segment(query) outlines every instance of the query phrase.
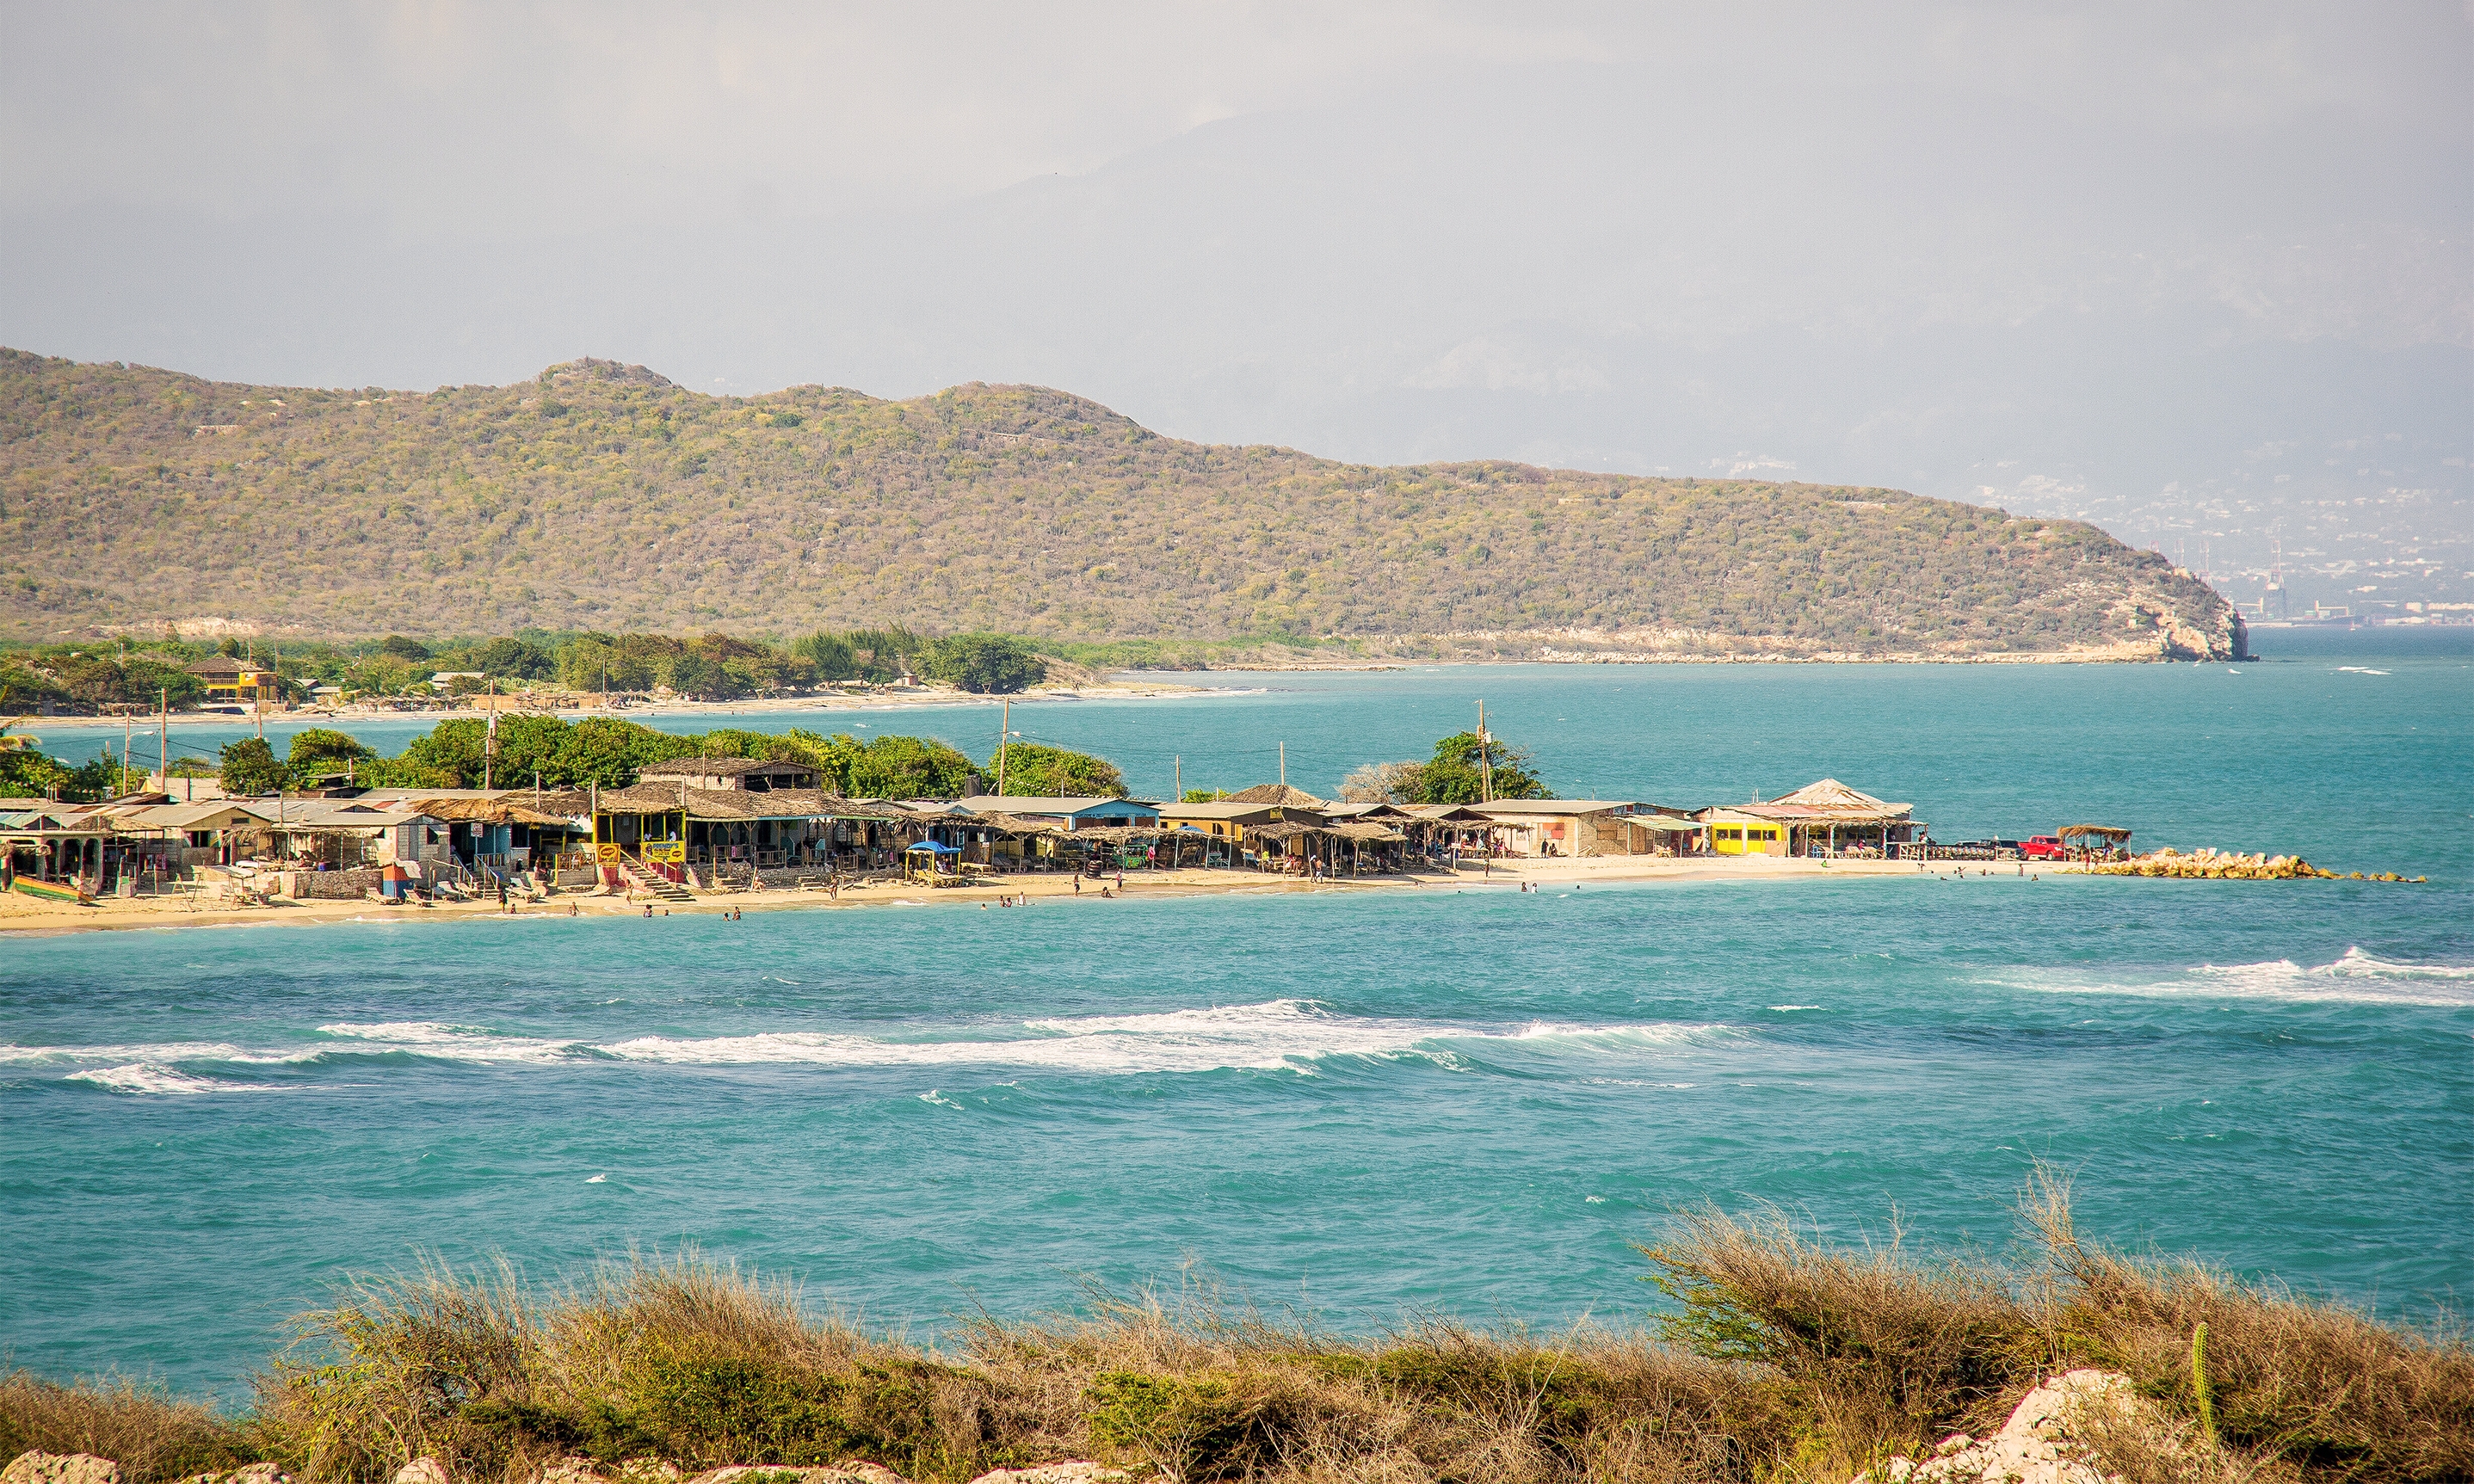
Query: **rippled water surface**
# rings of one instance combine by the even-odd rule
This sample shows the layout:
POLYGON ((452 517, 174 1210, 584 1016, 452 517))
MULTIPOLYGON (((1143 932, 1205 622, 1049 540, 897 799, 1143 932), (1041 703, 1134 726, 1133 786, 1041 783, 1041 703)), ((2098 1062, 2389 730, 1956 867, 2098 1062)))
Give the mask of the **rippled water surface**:
MULTIPOLYGON (((503 1250, 541 1274, 638 1246, 695 1243, 924 1328, 974 1304, 1014 1314, 1072 1302, 1081 1277, 1130 1283, 1199 1259, 1234 1286, 1366 1326, 1429 1302, 1479 1317, 1634 1316, 1648 1301, 1634 1245, 1681 1204, 1775 1200, 1843 1234, 1904 1218, 1912 1240, 2003 1245, 2014 1188, 2036 1158, 2075 1172, 2083 1227, 2404 1310, 2474 1285, 2474 658, 2445 634, 2292 638, 2284 658, 2246 667, 1538 669, 1208 679, 1253 695, 1016 707, 1019 729, 1111 753, 1144 787, 1260 781, 1288 741, 1292 781, 1325 789, 1354 761, 1407 755, 1487 700, 1497 729, 1534 745, 1558 789, 1689 804, 1786 790, 1822 774, 1915 804, 1944 839, 2101 818, 2159 842, 2299 850, 2335 867, 2429 874, 2425 886, 1991 877, 1594 885, 1576 892, 1274 895, 678 918, 250 927, 0 941, 0 1349, 59 1375, 116 1366, 230 1395, 292 1311, 345 1271, 503 1250)), ((952 708, 866 722, 972 740, 992 713, 952 708)))

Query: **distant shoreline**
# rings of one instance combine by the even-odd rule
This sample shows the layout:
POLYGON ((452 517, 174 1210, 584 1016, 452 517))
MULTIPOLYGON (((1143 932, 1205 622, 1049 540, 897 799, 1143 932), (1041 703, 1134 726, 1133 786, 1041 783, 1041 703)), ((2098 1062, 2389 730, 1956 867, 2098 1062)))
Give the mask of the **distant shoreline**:
MULTIPOLYGON (((500 714, 580 719, 600 716, 633 719, 680 715, 752 715, 909 709, 928 706, 1195 698, 1235 693, 1232 687, 1177 683, 1158 677, 1201 674, 1378 673, 1446 667, 1784 664, 1807 665, 2234 663, 2222 660, 2170 660, 2145 649, 2136 654, 2103 651, 1943 656, 1904 655, 1879 657, 1758 655, 1566 655, 1520 658, 1374 658, 1245 664, 1194 670, 1124 670, 1116 675, 1145 677, 1139 682, 1111 681, 1081 687, 1045 687, 1006 695, 953 691, 856 696, 841 694, 718 702, 674 700, 644 702, 618 707, 506 706, 500 714)), ((369 710, 306 708, 265 713, 270 724, 416 721, 433 726, 444 720, 486 716, 487 708, 457 706, 369 710)), ((22 723, 51 729, 109 728, 133 722, 140 731, 165 724, 158 714, 29 716, 22 723)), ((172 727, 246 725, 258 719, 255 713, 191 711, 169 713, 172 727)))
MULTIPOLYGON (((1432 872, 1314 882, 1278 874, 1225 870, 1128 872, 1123 898, 1102 896, 1118 878, 1078 878, 1062 873, 1026 874, 986 884, 934 889, 893 882, 846 889, 837 899, 819 889, 720 893, 684 904, 649 900, 656 920, 670 915, 934 906, 995 906, 1000 898, 1023 897, 1035 903, 1104 902, 1229 896, 1513 890, 1527 882, 1541 891, 1581 889, 1592 885, 1724 881, 1748 883, 1859 877, 1946 880, 1983 875, 2043 877, 2078 874, 2034 865, 2009 871, 1973 863, 1936 863, 1928 868, 1904 861, 1822 861, 1788 857, 1596 857, 1505 859, 1451 874, 1432 872)), ((643 918, 648 898, 564 893, 507 914, 493 899, 417 906, 359 900, 323 900, 247 908, 197 908, 158 899, 137 902, 106 897, 90 907, 71 907, 11 895, 0 898, 0 939, 100 932, 252 925, 311 925, 350 922, 439 922, 505 918, 567 920, 571 905, 582 918, 643 918)))

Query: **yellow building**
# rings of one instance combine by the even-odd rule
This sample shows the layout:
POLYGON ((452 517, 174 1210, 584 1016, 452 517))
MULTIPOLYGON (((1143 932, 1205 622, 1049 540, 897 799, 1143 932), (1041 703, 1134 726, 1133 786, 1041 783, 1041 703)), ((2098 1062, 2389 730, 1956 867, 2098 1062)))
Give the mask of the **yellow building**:
POLYGON ((280 704, 280 685, 273 665, 258 665, 251 660, 216 656, 195 662, 186 669, 205 683, 206 706, 274 706, 280 704))
POLYGON ((1710 808, 1699 816, 1706 825, 1710 851, 1723 855, 1787 855, 1789 827, 1781 822, 1725 808, 1710 808))

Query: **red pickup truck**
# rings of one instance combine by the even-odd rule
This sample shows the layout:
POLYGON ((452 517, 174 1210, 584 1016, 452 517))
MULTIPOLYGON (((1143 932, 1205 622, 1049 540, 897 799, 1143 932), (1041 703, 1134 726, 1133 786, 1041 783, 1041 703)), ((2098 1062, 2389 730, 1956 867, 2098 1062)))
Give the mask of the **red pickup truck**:
POLYGON ((2037 835, 2018 844, 2018 854, 2023 859, 2066 859, 2066 848, 2060 839, 2053 835, 2037 835))

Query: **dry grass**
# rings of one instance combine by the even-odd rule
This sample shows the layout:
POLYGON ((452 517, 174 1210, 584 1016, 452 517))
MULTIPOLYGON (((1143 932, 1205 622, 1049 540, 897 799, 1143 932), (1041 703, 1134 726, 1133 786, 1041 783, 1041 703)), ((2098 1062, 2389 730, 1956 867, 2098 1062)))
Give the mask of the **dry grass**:
POLYGON ((172 1399, 159 1390, 118 1379, 62 1385, 19 1370, 0 1376, 0 1461, 35 1448, 56 1453, 90 1453, 119 1461, 125 1484, 154 1484, 210 1470, 227 1469, 256 1456, 255 1445, 244 1430, 207 1407, 172 1399))
POLYGON ((2136 1262, 2077 1242, 2060 1185, 2047 1182, 2026 1208, 2045 1258, 2018 1267, 1821 1245, 1775 1213, 1689 1212, 1652 1256, 1659 1283, 1679 1302, 1661 1338, 1584 1328, 1547 1338, 1426 1319, 1376 1339, 1347 1339, 1193 1288, 1122 1298, 1095 1294, 1079 1315, 1025 1325, 981 1317, 941 1355, 812 1310, 798 1291, 688 1256, 607 1265, 565 1289, 528 1291, 508 1267, 364 1282, 301 1321, 298 1343, 261 1380, 256 1413, 237 1424, 131 1387, 60 1387, 20 1375, 0 1385, 0 1443, 118 1456, 141 1484, 248 1456, 273 1456, 316 1484, 376 1484, 411 1456, 436 1454, 462 1479, 518 1481, 555 1456, 802 1466, 867 1456, 920 1480, 959 1481, 989 1468, 1093 1456, 1183 1484, 1644 1484, 1843 1480, 1957 1428, 1989 1429, 2041 1376, 2084 1363, 2125 1370, 2156 1406, 2101 1426, 2094 1442, 2105 1466, 2133 1484, 2298 1484, 2301 1480, 2435 1481, 2474 1475, 2474 1361, 2458 1332, 2412 1333, 2191 1266, 2136 1262), (2188 1363, 2191 1326, 2208 1323, 2217 1439, 2200 1428, 2188 1363))
POLYGON ((2065 1187, 2046 1180, 2031 1194, 2026 1210, 2052 1268, 2051 1322, 2074 1358, 2122 1371, 2180 1415, 2196 1413, 2190 1357, 2194 1328, 2208 1326, 2209 1378, 2219 1438, 2232 1449, 2296 1464, 2307 1476, 2379 1481, 2474 1479, 2474 1358, 2462 1327, 2445 1315, 2426 1333, 2398 1329, 2341 1304, 2306 1302, 2277 1287, 2241 1283, 2225 1275, 2190 1262, 2137 1262, 2077 1240, 2065 1187))

